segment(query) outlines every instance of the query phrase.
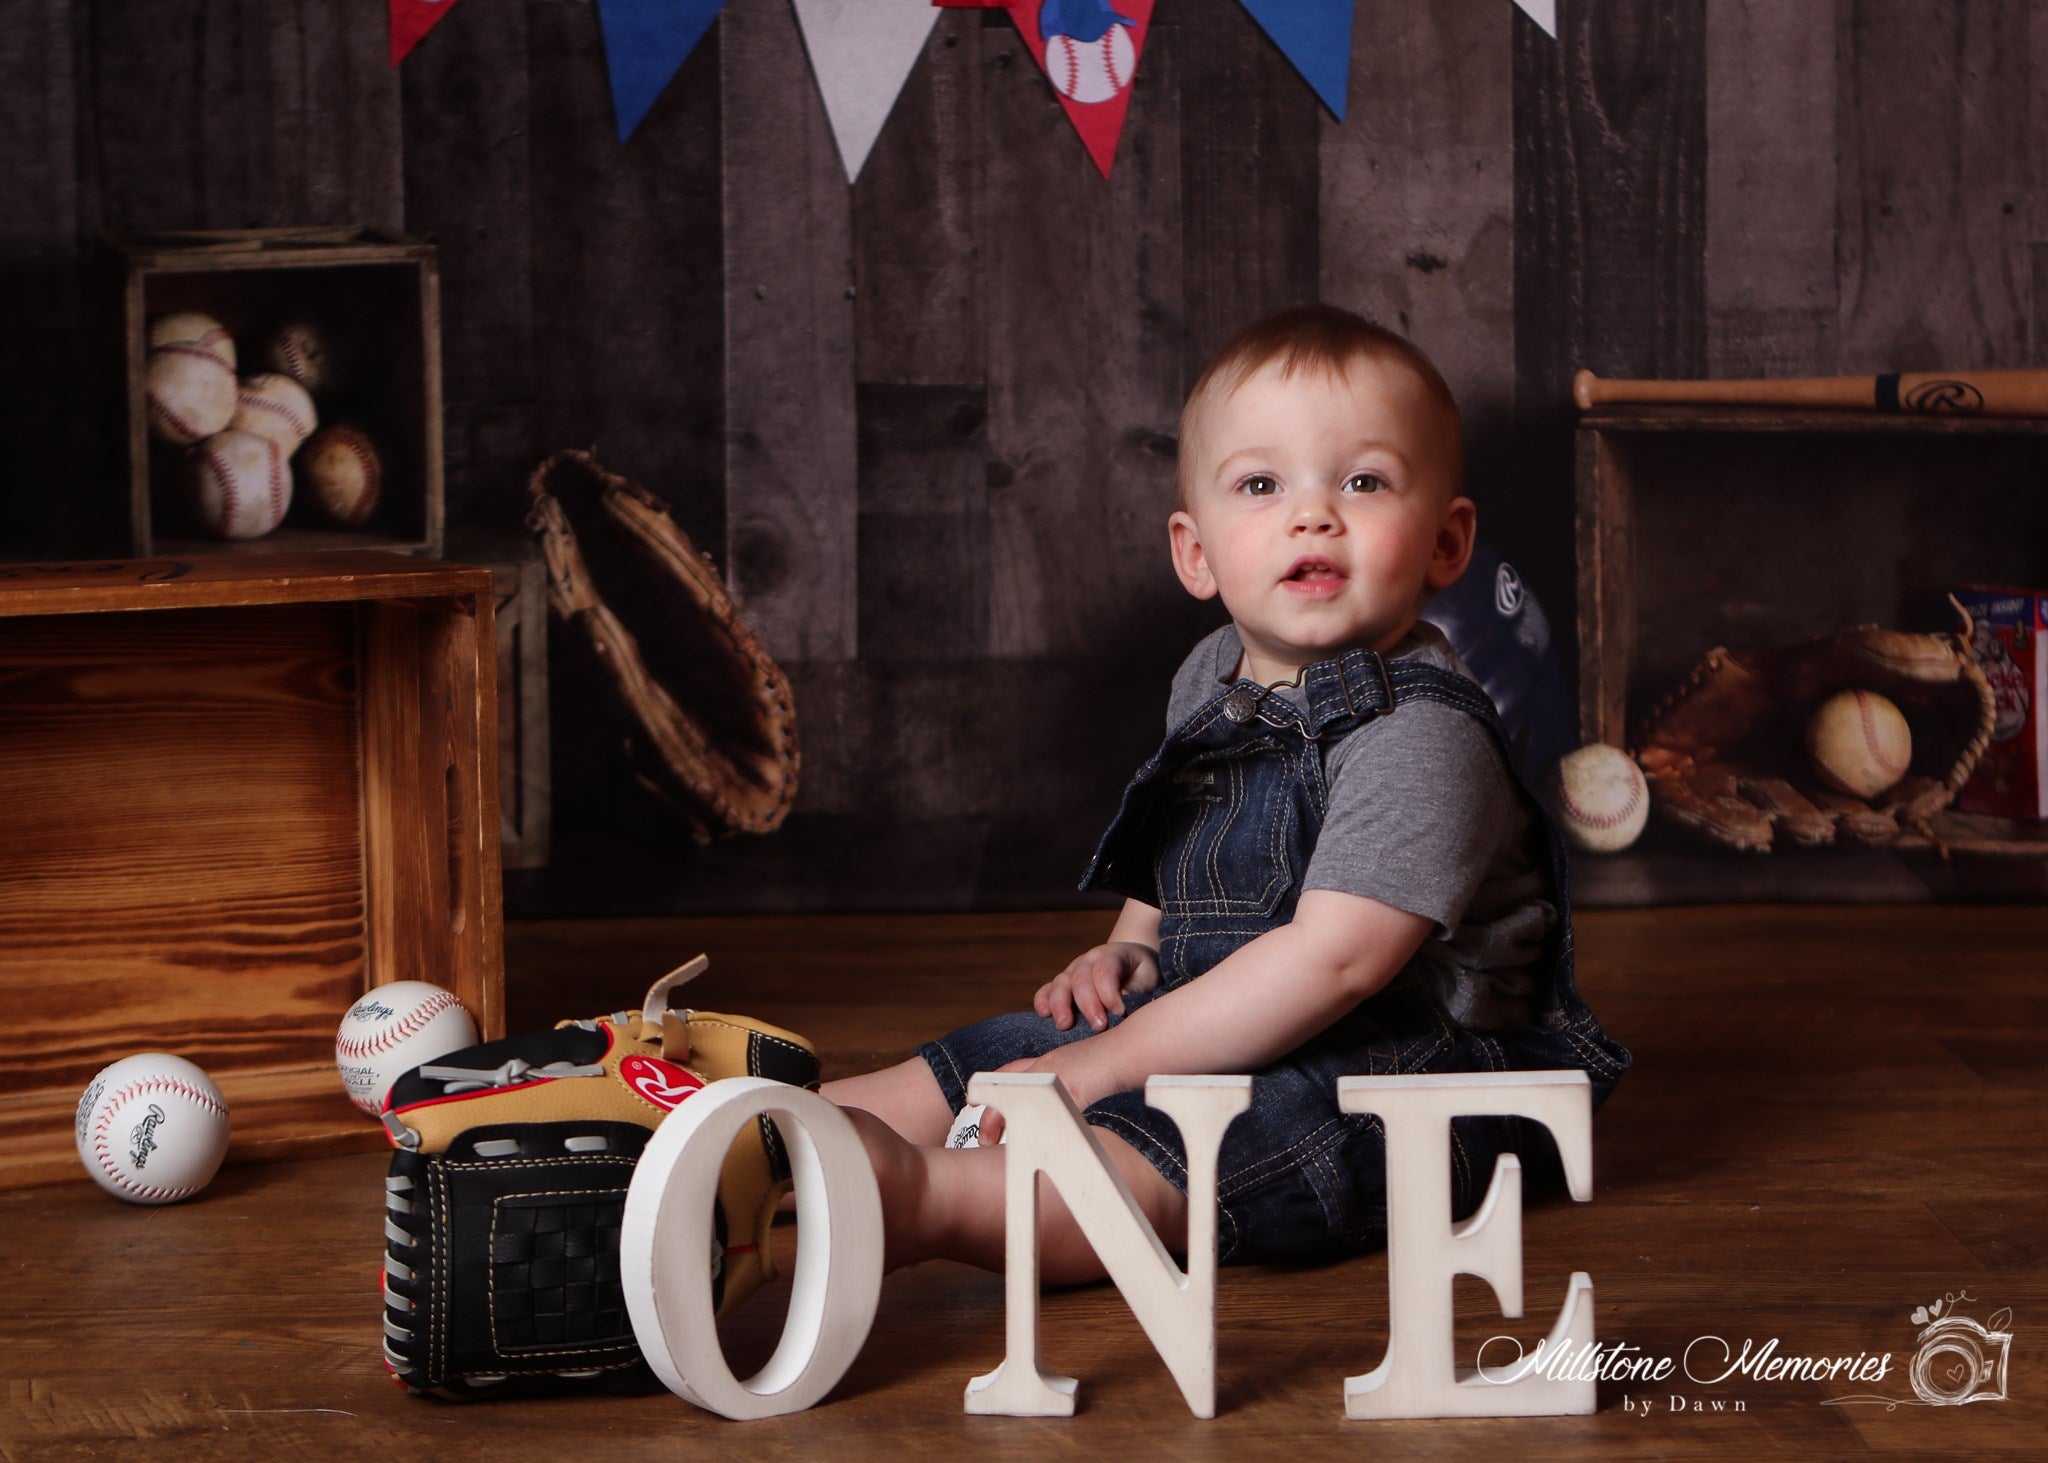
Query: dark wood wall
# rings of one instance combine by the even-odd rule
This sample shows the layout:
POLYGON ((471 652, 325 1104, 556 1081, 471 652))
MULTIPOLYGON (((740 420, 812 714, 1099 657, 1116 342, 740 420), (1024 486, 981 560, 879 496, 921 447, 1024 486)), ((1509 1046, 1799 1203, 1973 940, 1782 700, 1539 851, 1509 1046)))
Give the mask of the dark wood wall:
POLYGON ((1156 737, 1167 675, 1215 610, 1185 600, 1163 555, 1179 398, 1219 338, 1255 314, 1320 295, 1404 328, 1436 356, 1465 404, 1481 522, 1566 627, 1571 622, 1569 374, 1733 375, 2040 363, 2048 298, 2048 116, 2048 0, 1565 0, 1555 42, 1504 0, 1359 0, 1349 121, 1331 120, 1235 0, 1160 0, 1113 178, 1101 180, 1001 14, 945 12, 858 185, 847 187, 786 2, 735 0, 629 142, 617 143, 591 0, 466 0, 395 73, 385 62, 382 0, 8 0, 0 10, 1 430, 14 445, 0 506, 6 556, 68 556, 119 549, 116 442, 86 389, 96 282, 80 268, 84 242, 111 230, 371 222, 429 237, 441 247, 450 520, 458 529, 516 531, 526 473, 545 451, 576 444, 667 496, 794 676, 804 739, 805 789, 783 833, 696 849, 637 792, 572 665, 557 679, 557 864, 513 886, 514 910, 1003 905, 1065 899, 1126 775, 1156 737))

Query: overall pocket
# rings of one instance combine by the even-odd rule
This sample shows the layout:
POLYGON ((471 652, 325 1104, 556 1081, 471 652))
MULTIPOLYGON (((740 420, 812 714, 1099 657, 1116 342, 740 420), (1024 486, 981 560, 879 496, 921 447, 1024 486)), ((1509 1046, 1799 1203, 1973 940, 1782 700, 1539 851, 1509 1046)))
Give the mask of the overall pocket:
POLYGON ((1277 738, 1261 737, 1193 756, 1162 775, 1154 796, 1155 876, 1162 912, 1168 916, 1235 915, 1271 916, 1298 879, 1299 812, 1293 794, 1287 750, 1277 738))

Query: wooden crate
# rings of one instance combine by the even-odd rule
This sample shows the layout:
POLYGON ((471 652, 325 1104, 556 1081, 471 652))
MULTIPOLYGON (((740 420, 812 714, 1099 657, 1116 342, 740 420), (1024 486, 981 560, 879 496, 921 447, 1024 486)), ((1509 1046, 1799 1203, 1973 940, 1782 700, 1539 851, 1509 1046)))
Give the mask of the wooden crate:
MULTIPOLYGON (((1709 648, 1775 645, 1867 622, 1903 629, 1953 630, 1958 622, 1947 592, 1967 582, 2036 582, 2048 555, 2048 418, 1972 418, 1887 415, 1874 412, 1642 406, 1602 408, 1581 418, 1577 435, 1579 710, 1582 739, 1627 747, 1640 718, 1709 648)), ((1787 877, 1799 886, 1793 897, 1840 898, 1956 893, 2029 891, 2039 883, 2039 871, 1894 876, 1857 849, 1839 848, 1762 861, 1708 854, 1716 869, 1682 871, 1690 855, 1658 836, 1655 822, 1636 859, 1664 860, 1657 878, 1599 874, 1593 887, 1628 885, 1640 902, 1697 897, 1714 882, 1732 897, 1782 897, 1787 877)), ((2048 826, 1948 813, 1936 825, 1949 852, 2040 860, 2048 851, 2048 826)))
POLYGON ((538 558, 494 558, 486 563, 495 587, 500 698, 499 741, 501 846, 504 866, 507 870, 543 868, 549 862, 551 835, 551 790, 547 652, 549 626, 545 563, 538 558))
POLYGON ((136 556, 268 555, 365 548, 439 554, 442 545, 444 503, 438 275, 433 246, 384 230, 330 228, 149 235, 114 240, 121 298, 121 355, 128 450, 130 543, 136 556), (143 385, 149 320, 176 310, 197 310, 219 319, 236 339, 239 373, 264 372, 263 346, 274 329, 289 321, 308 320, 325 330, 334 344, 339 382, 333 391, 317 398, 322 425, 351 425, 365 433, 380 452, 384 476, 380 506, 361 529, 323 523, 300 492, 282 526, 259 539, 229 542, 209 535, 192 520, 186 501, 187 451, 152 440, 143 385))
POLYGON ((489 1037, 502 1033, 502 932, 497 800, 496 651, 490 574, 380 552, 291 558, 0 565, 0 983, 14 1036, 0 1082, 0 1188, 83 1175, 72 1149, 76 1095, 100 1065, 140 1050, 167 1050, 193 1059, 220 1083, 233 1117, 230 1160, 381 1146, 384 1133, 350 1106, 333 1068, 333 1038, 343 1012, 370 986, 421 978, 455 991, 489 1037))

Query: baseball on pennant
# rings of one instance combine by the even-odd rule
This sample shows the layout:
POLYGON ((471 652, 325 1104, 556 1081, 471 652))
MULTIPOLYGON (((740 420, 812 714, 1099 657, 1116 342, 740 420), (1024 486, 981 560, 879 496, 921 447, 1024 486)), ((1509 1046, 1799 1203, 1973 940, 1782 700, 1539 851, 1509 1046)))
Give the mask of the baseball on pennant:
POLYGON ((304 444, 296 462, 310 502, 326 518, 342 526, 357 527, 366 522, 375 510, 381 495, 382 466, 379 455, 365 434, 350 427, 336 426, 322 429, 304 444))
POLYGON ((77 1106, 75 1124, 76 1149, 89 1174, 110 1194, 137 1205, 162 1205, 191 1197, 211 1182, 227 1151, 230 1125, 228 1110, 216 1085, 198 1065, 172 1054, 149 1052, 123 1058, 102 1069, 87 1086, 77 1106))
POLYGON ((1648 816, 1649 792, 1643 773, 1633 758, 1620 748, 1594 743, 1567 755, 1559 761, 1556 777, 1556 805, 1560 823, 1568 841, 1576 848, 1590 852, 1615 852, 1629 847, 1642 833, 1648 816))
POLYGON ((375 987, 357 1001, 342 1019, 336 1040, 336 1067, 351 1100, 364 1114, 377 1117, 396 1079, 413 1068, 457 1050, 477 1044, 479 1037, 475 1021, 453 994, 428 982, 401 981, 375 987))
POLYGON ((210 347, 194 344, 170 344, 151 351, 145 365, 145 394, 151 435, 174 446, 188 446, 224 430, 235 413, 239 386, 232 367, 210 347))
POLYGON ((1046 74, 1062 95, 1077 103, 1096 104, 1114 99, 1129 83, 1134 73, 1137 57, 1128 27, 1112 22, 1098 38, 1087 42, 1070 35, 1054 34, 1044 37, 1046 74))
POLYGON ((280 373, 262 373, 241 379, 237 407, 228 425, 232 429, 251 432, 271 439, 289 458, 316 429, 318 420, 312 397, 296 382, 280 373))
POLYGON ((1913 754, 1910 726, 1896 704, 1875 692, 1856 689, 1838 692, 1823 701, 1810 718, 1805 733, 1805 744, 1812 770, 1828 786, 1849 795, 1868 799, 1889 789, 1906 774, 1913 754))
POLYGON ((208 437, 193 451, 191 473, 191 492, 194 515, 207 530, 226 539, 252 539, 271 532, 283 519, 292 499, 292 474, 278 442, 250 431, 229 429, 208 437))
POLYGON ((176 346, 197 347, 215 355, 232 373, 237 365, 236 347, 231 335, 218 319, 198 311, 175 311, 156 317, 150 324, 146 341, 150 350, 176 346))

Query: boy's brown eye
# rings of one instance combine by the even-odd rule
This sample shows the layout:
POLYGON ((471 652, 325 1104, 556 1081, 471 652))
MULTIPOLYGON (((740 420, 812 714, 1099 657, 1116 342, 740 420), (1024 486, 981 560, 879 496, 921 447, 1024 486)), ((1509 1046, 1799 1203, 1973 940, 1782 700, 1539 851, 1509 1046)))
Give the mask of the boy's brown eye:
POLYGON ((1241 480, 1239 486, 1240 490, 1252 496, 1266 496, 1278 491, 1277 481, 1269 476, 1263 475, 1253 475, 1241 480))
POLYGON ((1376 473, 1356 473, 1346 480, 1346 490, 1362 493, 1370 493, 1379 491, 1387 487, 1386 481, 1376 473))

